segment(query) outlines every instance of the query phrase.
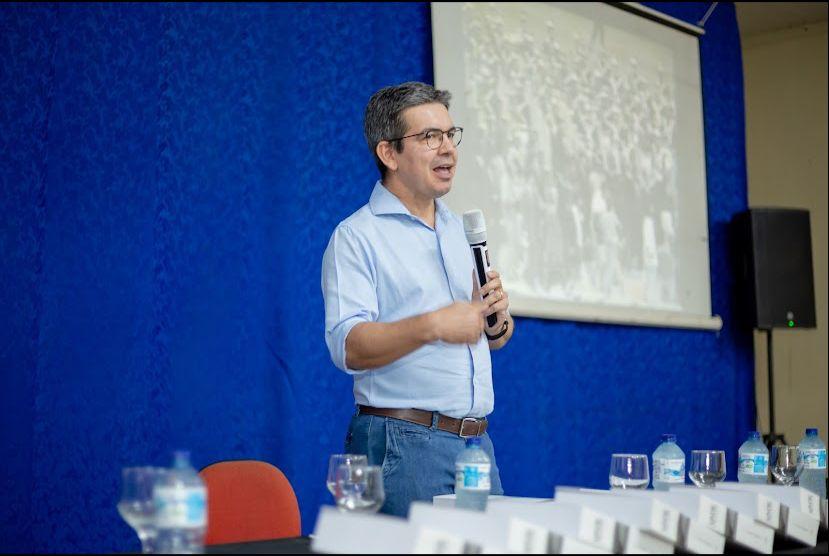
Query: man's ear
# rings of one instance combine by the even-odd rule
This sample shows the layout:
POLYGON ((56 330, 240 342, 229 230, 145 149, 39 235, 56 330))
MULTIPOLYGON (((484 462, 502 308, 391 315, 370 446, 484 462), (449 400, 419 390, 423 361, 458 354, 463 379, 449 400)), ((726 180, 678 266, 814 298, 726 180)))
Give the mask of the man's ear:
POLYGON ((396 159, 396 152, 391 142, 387 141, 380 141, 376 147, 376 154, 383 164, 391 171, 396 171, 398 168, 398 163, 396 159))

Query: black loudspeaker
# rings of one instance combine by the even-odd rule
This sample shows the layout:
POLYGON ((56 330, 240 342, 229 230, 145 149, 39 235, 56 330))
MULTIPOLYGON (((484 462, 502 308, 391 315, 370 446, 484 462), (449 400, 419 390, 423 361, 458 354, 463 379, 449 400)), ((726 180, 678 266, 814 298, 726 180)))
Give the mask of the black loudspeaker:
POLYGON ((774 208, 758 208, 747 210, 736 215, 732 221, 738 292, 738 304, 745 323, 753 328, 769 330, 773 328, 812 328, 816 327, 814 288, 809 212, 805 210, 774 208))

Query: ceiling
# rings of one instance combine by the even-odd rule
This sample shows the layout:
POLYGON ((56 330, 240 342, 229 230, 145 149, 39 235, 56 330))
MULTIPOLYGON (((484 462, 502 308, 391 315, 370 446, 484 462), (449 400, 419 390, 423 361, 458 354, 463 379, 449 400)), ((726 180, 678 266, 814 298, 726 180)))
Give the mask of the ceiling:
POLYGON ((744 37, 823 21, 827 21, 827 2, 735 2, 738 22, 741 34, 744 37))

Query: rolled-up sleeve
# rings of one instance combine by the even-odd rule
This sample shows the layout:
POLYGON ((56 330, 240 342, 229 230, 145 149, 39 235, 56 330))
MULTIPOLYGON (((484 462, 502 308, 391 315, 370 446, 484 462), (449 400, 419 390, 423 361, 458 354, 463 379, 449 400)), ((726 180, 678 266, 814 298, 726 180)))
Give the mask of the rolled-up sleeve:
POLYGON ((379 313, 374 275, 368 253, 359 240, 358 236, 346 225, 340 225, 333 233, 323 257, 322 270, 322 286, 325 309, 325 339, 333 363, 340 369, 350 374, 360 371, 346 366, 346 338, 353 327, 359 323, 376 321, 379 313))

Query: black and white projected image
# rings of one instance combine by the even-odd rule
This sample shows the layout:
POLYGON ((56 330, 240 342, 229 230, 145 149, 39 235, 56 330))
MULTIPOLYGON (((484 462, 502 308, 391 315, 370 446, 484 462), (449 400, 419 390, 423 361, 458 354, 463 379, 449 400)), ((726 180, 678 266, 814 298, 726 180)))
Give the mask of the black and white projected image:
MULTIPOLYGON (((693 169, 678 156, 689 144, 677 127, 685 122, 679 114, 690 105, 677 84, 686 68, 678 68, 675 52, 665 45, 555 4, 466 4, 458 7, 462 33, 455 37, 455 46, 462 51, 462 90, 458 123, 467 127, 456 189, 474 190, 474 196, 452 193, 447 200, 457 210, 468 210, 458 203, 476 203, 484 212, 494 243, 494 262, 507 278, 511 294, 523 298, 678 312, 689 310, 710 316, 703 152, 699 143, 693 169), (703 302, 683 296, 683 273, 690 271, 689 261, 703 269, 703 302), (680 189, 689 180, 701 180, 702 225, 687 221, 690 210, 699 210, 680 189), (702 229, 689 232, 694 241, 704 242, 704 263, 687 250, 688 226, 693 224, 702 229), (680 236, 685 225, 686 241, 680 236)), ((696 126, 702 125, 698 106, 696 126)))

